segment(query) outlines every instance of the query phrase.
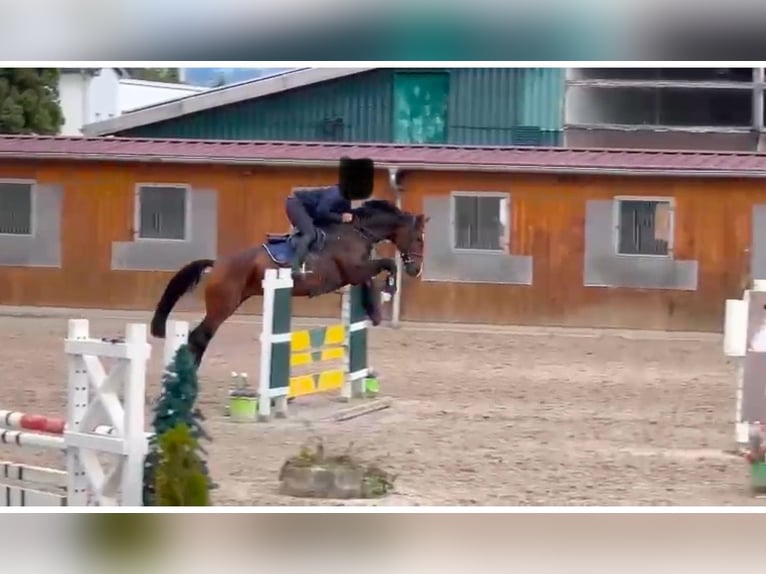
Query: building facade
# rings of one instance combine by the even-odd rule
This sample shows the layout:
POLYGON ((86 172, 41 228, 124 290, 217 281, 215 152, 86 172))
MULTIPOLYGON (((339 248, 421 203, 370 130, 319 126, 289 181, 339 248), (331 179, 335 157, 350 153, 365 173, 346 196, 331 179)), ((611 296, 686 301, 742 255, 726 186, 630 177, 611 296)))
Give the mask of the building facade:
POLYGON ((562 138, 564 74, 562 69, 524 68, 389 69, 385 68, 357 68, 353 69, 301 69, 217 89, 173 103, 139 111, 115 120, 96 123, 86 128, 86 134, 132 137, 292 141, 318 141, 469 145, 560 145, 562 138))
MULTIPOLYGON (((420 280, 405 278, 401 286, 401 320, 720 331, 725 298, 738 297, 751 276, 766 279, 766 156, 754 154, 572 150, 561 148, 462 148, 449 146, 132 140, 104 138, 0 137, 0 304, 152 309, 173 272, 192 259, 220 257, 262 242, 266 233, 288 230, 282 203, 293 187, 332 184, 340 155, 373 158, 378 168, 374 195, 400 202, 406 210, 428 214, 424 272, 420 280)), ((336 297, 295 301, 298 314, 334 316, 338 313, 336 297)), ((244 305, 243 312, 260 312, 259 299, 244 305)), ((185 308, 200 309, 200 299, 189 296, 185 308)))
POLYGON ((764 145, 764 68, 568 68, 566 74, 565 117, 565 142, 569 147, 596 147, 751 151, 762 150, 764 145))

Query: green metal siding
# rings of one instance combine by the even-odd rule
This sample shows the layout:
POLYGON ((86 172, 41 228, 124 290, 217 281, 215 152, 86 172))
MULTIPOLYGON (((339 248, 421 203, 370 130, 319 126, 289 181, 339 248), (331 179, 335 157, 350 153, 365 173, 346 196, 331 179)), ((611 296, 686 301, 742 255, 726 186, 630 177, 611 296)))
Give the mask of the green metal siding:
POLYGON ((212 109, 167 121, 124 131, 118 135, 139 137, 281 140, 296 141, 394 142, 394 74, 448 71, 450 75, 447 117, 447 143, 459 145, 561 145, 563 125, 564 70, 555 68, 461 68, 421 70, 400 68, 374 70, 270 96, 212 109))
POLYGON ((392 140, 391 111, 392 107, 391 74, 389 70, 374 70, 269 96, 211 109, 166 121, 125 131, 121 135, 138 137, 310 141, 378 142, 392 140))
POLYGON ((451 92, 448 135, 449 142, 455 144, 480 145, 559 145, 563 126, 563 100, 564 74, 562 69, 469 68, 451 70, 451 92))

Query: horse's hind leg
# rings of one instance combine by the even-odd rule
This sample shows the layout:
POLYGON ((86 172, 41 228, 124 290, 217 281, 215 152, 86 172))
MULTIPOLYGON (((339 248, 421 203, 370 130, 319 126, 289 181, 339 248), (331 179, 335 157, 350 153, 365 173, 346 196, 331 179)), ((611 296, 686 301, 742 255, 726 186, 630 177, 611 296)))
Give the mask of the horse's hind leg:
POLYGON ((241 295, 238 289, 234 289, 231 283, 226 283, 215 281, 210 281, 205 290, 205 298, 206 314, 202 321, 190 332, 188 342, 190 350, 195 360, 195 364, 198 368, 210 342, 222 324, 234 313, 241 303, 241 295))

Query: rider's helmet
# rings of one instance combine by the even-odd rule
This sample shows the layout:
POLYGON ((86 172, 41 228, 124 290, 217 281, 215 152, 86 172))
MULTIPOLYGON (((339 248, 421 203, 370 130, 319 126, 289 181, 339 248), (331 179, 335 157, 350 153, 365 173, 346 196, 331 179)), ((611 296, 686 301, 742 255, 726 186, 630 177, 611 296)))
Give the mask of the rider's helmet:
POLYGON ((347 200, 352 201, 366 200, 372 195, 374 179, 374 164, 372 160, 366 158, 354 159, 347 157, 342 157, 340 161, 339 174, 339 188, 341 193, 347 200))

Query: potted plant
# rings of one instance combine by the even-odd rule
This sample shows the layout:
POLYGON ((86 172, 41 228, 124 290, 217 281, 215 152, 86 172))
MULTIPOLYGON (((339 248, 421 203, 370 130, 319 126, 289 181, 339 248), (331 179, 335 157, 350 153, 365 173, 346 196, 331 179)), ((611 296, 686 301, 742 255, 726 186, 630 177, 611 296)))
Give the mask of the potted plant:
POLYGON ((750 466, 750 475, 751 487, 753 491, 759 494, 766 494, 766 440, 764 440, 764 434, 765 427, 759 422, 754 425, 749 434, 749 446, 745 454, 745 458, 750 466))

